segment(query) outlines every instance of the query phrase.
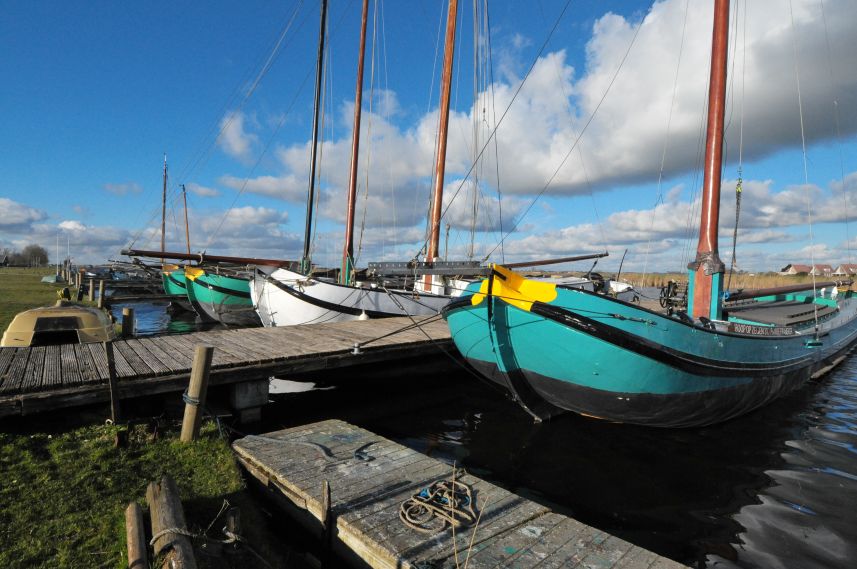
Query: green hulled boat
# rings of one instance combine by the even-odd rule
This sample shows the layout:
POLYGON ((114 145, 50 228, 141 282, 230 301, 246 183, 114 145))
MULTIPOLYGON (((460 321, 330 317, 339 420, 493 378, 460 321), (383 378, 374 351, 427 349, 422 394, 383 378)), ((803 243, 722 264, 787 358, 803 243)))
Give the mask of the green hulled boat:
POLYGON ((261 322, 252 304, 250 293, 250 276, 245 277, 239 273, 225 274, 206 270, 196 267, 186 267, 184 273, 187 280, 187 297, 196 312, 205 320, 220 322, 227 325, 244 326, 260 326, 261 322))
POLYGON ((188 298, 187 289, 187 281, 185 275, 185 269, 177 265, 164 265, 162 268, 162 281, 165 294, 170 296, 171 305, 187 311, 192 311, 194 310, 188 298))

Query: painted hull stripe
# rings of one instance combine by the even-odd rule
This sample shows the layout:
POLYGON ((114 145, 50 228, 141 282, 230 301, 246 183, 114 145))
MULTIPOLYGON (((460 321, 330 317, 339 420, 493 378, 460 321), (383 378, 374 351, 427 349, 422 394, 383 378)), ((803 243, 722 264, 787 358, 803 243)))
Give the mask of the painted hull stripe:
POLYGON ((749 363, 715 360, 676 350, 561 308, 534 301, 532 312, 547 319, 653 360, 660 362, 693 375, 727 377, 748 377, 767 376, 788 373, 809 365, 813 360, 812 355, 782 362, 749 363))
POLYGON ((240 291, 215 285, 199 278, 191 281, 198 286, 229 296, 245 299, 249 301, 251 299, 249 291, 240 291))
MULTIPOLYGON (((267 281, 275 286, 279 289, 304 302, 323 309, 350 315, 358 316, 365 311, 362 309, 338 304, 322 300, 300 292, 273 278, 267 277, 267 281)), ((369 310, 365 310, 366 315, 371 318, 383 318, 395 316, 401 315, 381 311, 369 310)))
POLYGON ((171 283, 183 289, 186 289, 186 284, 176 279, 171 275, 167 277, 171 283))

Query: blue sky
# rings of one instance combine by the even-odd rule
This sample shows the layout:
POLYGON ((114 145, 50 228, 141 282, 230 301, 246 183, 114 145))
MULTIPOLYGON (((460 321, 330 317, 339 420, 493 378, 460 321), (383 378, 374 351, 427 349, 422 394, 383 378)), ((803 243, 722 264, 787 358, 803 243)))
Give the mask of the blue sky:
MULTIPOLYGON (((0 97, 6 135, 0 141, 0 248, 20 249, 33 242, 52 248, 58 234, 70 243, 72 257, 83 264, 118 259, 122 247, 158 248, 163 153, 169 160, 168 249, 184 250, 180 184, 187 186, 192 249, 231 255, 296 259, 302 246, 319 2, 269 2, 25 2, 6 4, 0 24, 0 71, 6 79, 0 97)), ((508 233, 502 251, 510 261, 610 250, 611 257, 600 265, 614 271, 627 248, 626 269, 682 270, 694 248, 694 206, 701 180, 697 147, 706 90, 711 8, 709 1, 578 1, 566 2, 489 2, 490 35, 481 19, 479 43, 492 49, 474 88, 473 3, 461 2, 445 195, 451 232, 441 248, 451 258, 466 258, 470 249, 474 178, 465 179, 474 151, 503 117, 475 170, 479 171, 474 256, 499 260, 500 221, 508 233)), ((728 144, 722 207, 721 256, 728 262, 734 218, 734 193, 739 145, 743 155, 744 198, 739 233, 738 267, 749 270, 775 270, 788 263, 857 261, 853 198, 857 185, 857 78, 857 5, 843 0, 735 0, 733 15, 728 144), (804 175, 799 109, 803 110, 808 162, 804 175)), ((444 1, 372 1, 365 80, 357 232, 363 227, 359 262, 412 259, 423 243, 433 156, 444 1)), ((350 149, 360 1, 331 1, 319 202, 313 260, 327 266, 338 265, 350 149)))

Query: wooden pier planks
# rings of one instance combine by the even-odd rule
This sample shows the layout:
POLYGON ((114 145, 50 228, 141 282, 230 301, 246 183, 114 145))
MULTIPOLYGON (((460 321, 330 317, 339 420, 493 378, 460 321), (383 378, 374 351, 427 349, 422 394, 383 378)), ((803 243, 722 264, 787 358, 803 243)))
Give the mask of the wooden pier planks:
POLYGON ((353 425, 337 420, 330 420, 258 436, 251 435, 234 442, 232 446, 241 462, 253 476, 283 501, 312 529, 319 531, 322 514, 321 482, 328 481, 331 489, 331 513, 335 522, 334 547, 347 554, 355 555, 372 567, 401 568, 429 566, 451 568, 462 566, 469 552, 467 566, 475 569, 492 567, 593 567, 605 569, 675 569, 683 566, 614 536, 553 512, 548 508, 466 473, 457 475, 456 479, 470 486, 480 515, 478 526, 456 530, 455 534, 448 528, 434 534, 421 534, 400 521, 399 512, 401 503, 439 479, 451 479, 453 467, 353 425))
MULTIPOLYGON (((152 393, 183 390, 191 370, 195 347, 199 344, 210 345, 215 348, 212 370, 213 384, 260 380, 270 376, 337 368, 427 354, 436 355, 438 348, 450 351, 451 341, 444 321, 428 319, 424 330, 415 330, 410 317, 274 328, 229 329, 161 337, 117 340, 113 343, 117 378, 123 396, 146 395, 147 385, 152 385, 152 393), (356 343, 362 345, 358 354, 352 353, 356 343)), ((82 404, 103 399, 96 391, 106 389, 108 371, 104 345, 97 343, 34 348, 0 348, 0 416, 29 412, 82 404), (22 405, 29 396, 35 397, 31 405, 22 405)))

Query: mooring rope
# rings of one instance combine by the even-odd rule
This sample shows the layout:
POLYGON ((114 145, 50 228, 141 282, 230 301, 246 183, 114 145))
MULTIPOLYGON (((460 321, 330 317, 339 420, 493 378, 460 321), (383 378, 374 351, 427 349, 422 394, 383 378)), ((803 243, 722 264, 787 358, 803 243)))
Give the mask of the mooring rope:
POLYGON ((447 524, 454 528, 473 525, 477 519, 471 487, 465 484, 454 480, 441 480, 422 490, 401 504, 399 515, 401 521, 414 530, 426 533, 436 533, 446 528, 447 524))

